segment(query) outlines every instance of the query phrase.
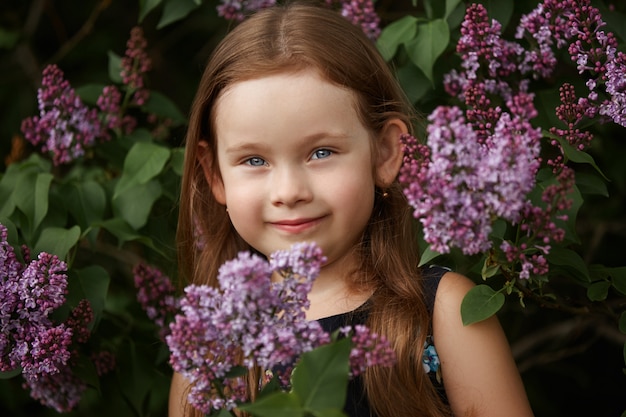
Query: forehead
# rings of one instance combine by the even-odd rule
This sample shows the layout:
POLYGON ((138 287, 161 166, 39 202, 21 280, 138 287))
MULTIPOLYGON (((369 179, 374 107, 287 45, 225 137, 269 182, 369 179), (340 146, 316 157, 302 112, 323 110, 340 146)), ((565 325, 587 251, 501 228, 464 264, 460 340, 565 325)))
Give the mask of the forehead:
POLYGON ((281 128, 294 129, 307 128, 314 124, 340 125, 347 129, 360 122, 356 104, 355 94, 350 90, 325 80, 316 70, 306 70, 304 71, 279 73, 234 83, 222 91, 216 102, 213 114, 215 133, 219 137, 224 134, 231 135, 234 130, 244 128, 251 130, 256 129, 272 130, 281 128))

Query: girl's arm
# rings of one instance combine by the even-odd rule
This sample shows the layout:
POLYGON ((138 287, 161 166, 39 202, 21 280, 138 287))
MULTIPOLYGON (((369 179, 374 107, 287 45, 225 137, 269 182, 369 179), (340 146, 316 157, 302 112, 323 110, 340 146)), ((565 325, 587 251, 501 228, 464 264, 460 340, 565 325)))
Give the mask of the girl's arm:
POLYGON ((168 417, 185 417, 185 406, 189 385, 186 379, 180 373, 174 373, 171 383, 169 396, 168 417))
POLYGON ((508 342, 496 316, 483 321, 463 327, 460 312, 460 305, 465 295, 474 285, 469 279, 461 275, 452 272, 444 274, 437 291, 433 316, 433 337, 440 360, 444 386, 455 417, 502 417, 526 417, 533 416, 522 381, 511 353, 508 342))

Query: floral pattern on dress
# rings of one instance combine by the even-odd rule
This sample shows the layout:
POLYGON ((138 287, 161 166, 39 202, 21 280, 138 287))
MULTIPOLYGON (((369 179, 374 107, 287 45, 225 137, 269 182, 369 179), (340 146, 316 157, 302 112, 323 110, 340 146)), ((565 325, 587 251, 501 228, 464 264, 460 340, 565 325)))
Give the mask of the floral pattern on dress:
POLYGON ((432 336, 428 335, 426 340, 424 344, 424 349, 422 359, 423 368, 427 374, 433 374, 436 378, 437 382, 441 383, 441 366, 439 358, 435 347, 433 341, 432 336))

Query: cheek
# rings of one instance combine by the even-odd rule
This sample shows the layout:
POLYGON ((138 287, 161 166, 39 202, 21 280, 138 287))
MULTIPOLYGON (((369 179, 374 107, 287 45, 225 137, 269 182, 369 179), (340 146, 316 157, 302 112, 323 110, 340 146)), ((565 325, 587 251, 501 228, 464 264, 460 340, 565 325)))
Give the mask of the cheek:
POLYGON ((355 175, 355 171, 350 175, 346 175, 339 181, 335 180, 329 182, 326 191, 326 195, 334 200, 337 207, 342 207, 351 215, 356 215, 360 217, 369 217, 374 203, 374 195, 375 185, 371 173, 367 170, 362 170, 359 175, 355 175))

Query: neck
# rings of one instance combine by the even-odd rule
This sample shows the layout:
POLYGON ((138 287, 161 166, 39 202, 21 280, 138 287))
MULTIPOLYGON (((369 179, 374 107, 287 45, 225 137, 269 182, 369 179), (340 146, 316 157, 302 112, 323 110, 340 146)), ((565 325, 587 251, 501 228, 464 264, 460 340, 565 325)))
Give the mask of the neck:
POLYGON ((310 306, 306 313, 307 319, 312 320, 352 311, 364 303, 372 294, 372 290, 363 290, 355 288, 352 283, 352 277, 357 268, 354 262, 345 262, 345 258, 343 261, 335 262, 325 265, 314 282, 309 296, 310 306))

